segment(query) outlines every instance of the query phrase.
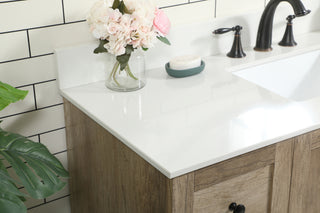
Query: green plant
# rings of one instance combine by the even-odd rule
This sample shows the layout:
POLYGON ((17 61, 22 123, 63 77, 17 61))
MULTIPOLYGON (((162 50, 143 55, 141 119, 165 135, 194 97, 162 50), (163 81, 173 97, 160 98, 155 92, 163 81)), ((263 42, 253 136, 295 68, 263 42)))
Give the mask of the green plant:
MULTIPOLYGON (((25 197, 31 197, 37 199, 42 199, 52 195, 63 188, 66 183, 62 178, 68 178, 68 173, 58 159, 50 153, 48 149, 42 144, 32 141, 21 135, 5 131, 0 126, 0 212, 7 213, 25 213, 27 210, 23 202, 25 201, 25 197), (4 164, 5 159, 9 163, 17 175, 18 176, 18 180, 13 179, 9 174, 4 164), (16 185, 21 185, 26 189, 27 194, 21 193, 16 185)), ((28 92, 27 91, 19 90, 11 86, 0 81, 0 111, 6 107, 11 103, 24 99, 28 92)))

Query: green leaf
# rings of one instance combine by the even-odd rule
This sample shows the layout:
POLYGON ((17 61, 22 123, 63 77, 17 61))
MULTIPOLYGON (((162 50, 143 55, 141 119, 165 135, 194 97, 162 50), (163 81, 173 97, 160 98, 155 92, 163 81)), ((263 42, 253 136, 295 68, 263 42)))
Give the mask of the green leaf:
POLYGON ((29 91, 20 90, 13 87, 7 84, 0 81, 0 111, 2 110, 10 104, 18 101, 24 99, 28 92, 29 91))
POLYGON ((44 145, 39 143, 34 142, 18 134, 11 133, 0 129, 0 153, 10 164, 15 171, 21 182, 32 198, 41 199, 52 195, 63 188, 67 184, 58 177, 68 177, 68 173, 56 157, 52 155, 44 145), (28 164, 24 163, 23 158, 28 164))
POLYGON ((165 37, 160 36, 156 37, 162 42, 168 45, 171 45, 170 41, 165 37))
POLYGON ((149 49, 147 48, 142 47, 142 50, 147 51, 149 49))
POLYGON ((134 50, 133 46, 131 45, 127 45, 126 48, 126 53, 122 55, 116 57, 117 61, 120 63, 120 69, 121 71, 125 69, 125 68, 128 64, 131 54, 134 50))
POLYGON ((121 13, 124 14, 126 14, 124 13, 130 14, 129 10, 127 9, 123 1, 122 0, 118 8, 121 13))
POLYGON ((118 0, 114 0, 112 7, 112 9, 119 9, 119 11, 123 14, 131 14, 130 12, 125 5, 125 3, 121 0, 122 1, 118 0))
POLYGON ((26 208, 24 205, 23 201, 25 201, 24 194, 18 190, 17 186, 14 184, 15 180, 10 177, 7 171, 2 162, 1 160, 0 162, 0 212, 26 212, 26 208))
POLYGON ((133 46, 131 45, 127 45, 126 48, 126 54, 131 54, 134 50, 133 46))
POLYGON ((19 191, 17 187, 17 186, 13 183, 18 182, 12 178, 11 178, 2 161, 0 161, 0 188, 2 193, 5 192, 10 193, 14 195, 21 196, 26 196, 26 195, 19 191))
POLYGON ((7 213, 27 213, 27 210, 24 204, 19 197, 16 196, 11 194, 5 193, 0 192, 0 212, 7 213))
POLYGON ((114 10, 118 8, 119 8, 120 4, 120 0, 114 0, 112 7, 113 10, 114 8, 114 10))
POLYGON ((103 46, 109 42, 106 40, 100 40, 99 43, 99 45, 94 51, 95 54, 107 52, 109 51, 103 46))

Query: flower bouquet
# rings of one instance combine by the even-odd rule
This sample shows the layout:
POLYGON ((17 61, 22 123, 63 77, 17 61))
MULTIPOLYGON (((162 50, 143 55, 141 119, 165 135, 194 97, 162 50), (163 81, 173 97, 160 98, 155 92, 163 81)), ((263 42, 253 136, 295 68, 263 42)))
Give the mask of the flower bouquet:
POLYGON ((133 63, 136 61, 138 65, 135 69, 131 69, 129 65, 129 61, 134 56, 133 51, 141 52, 141 49, 145 51, 154 46, 155 41, 158 39, 166 44, 171 45, 166 36, 170 29, 170 21, 163 11, 157 8, 152 0, 100 0, 93 5, 87 19, 90 26, 90 30, 95 38, 99 39, 99 45, 94 51, 94 53, 110 53, 115 59, 114 65, 107 77, 106 86, 111 89, 121 91, 131 91, 143 87, 145 83, 143 79, 144 69, 144 57, 139 53, 132 62, 133 63))

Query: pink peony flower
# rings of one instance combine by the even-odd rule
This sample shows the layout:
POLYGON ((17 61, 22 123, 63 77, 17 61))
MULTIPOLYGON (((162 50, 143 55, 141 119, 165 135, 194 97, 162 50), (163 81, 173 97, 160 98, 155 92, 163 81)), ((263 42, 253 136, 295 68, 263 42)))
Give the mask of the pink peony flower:
POLYGON ((156 9, 155 13, 155 17, 153 21, 153 24, 156 29, 164 36, 166 36, 169 32, 171 25, 169 18, 166 15, 162 10, 156 9))

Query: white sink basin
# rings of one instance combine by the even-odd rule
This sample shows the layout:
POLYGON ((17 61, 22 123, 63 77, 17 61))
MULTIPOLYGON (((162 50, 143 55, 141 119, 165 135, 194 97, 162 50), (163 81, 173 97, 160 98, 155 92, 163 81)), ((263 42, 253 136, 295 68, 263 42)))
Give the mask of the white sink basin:
POLYGON ((257 66, 234 72, 232 73, 238 76, 254 83, 283 97, 296 101, 304 101, 315 97, 320 96, 320 50, 315 51, 288 58, 276 61, 257 66))

